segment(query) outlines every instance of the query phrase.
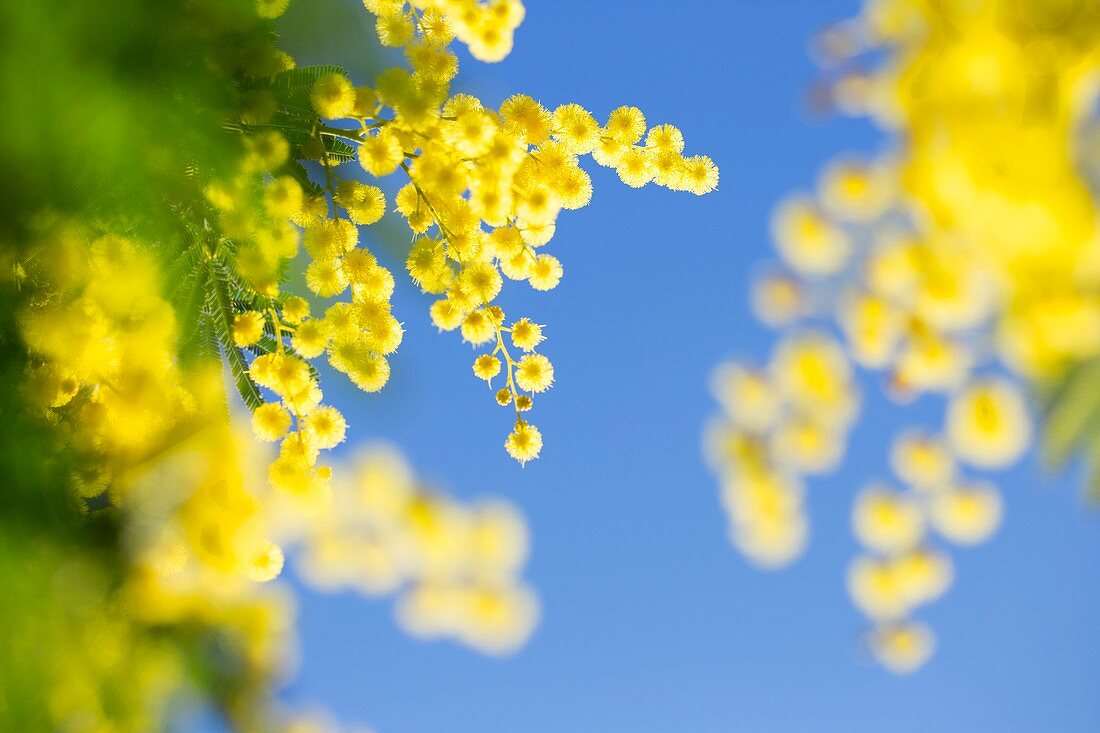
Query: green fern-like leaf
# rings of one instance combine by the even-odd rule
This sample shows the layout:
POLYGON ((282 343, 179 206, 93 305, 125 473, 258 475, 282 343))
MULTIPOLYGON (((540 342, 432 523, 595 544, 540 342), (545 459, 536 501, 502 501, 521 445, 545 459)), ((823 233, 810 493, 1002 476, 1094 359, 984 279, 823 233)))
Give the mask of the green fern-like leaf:
POLYGON ((202 341, 201 332, 206 319, 205 306, 206 274, 205 269, 201 267, 186 277, 174 291, 172 300, 175 306, 180 328, 179 341, 181 345, 181 352, 185 358, 205 355, 199 347, 202 341))
MULTIPOLYGON (((308 141, 315 139, 316 134, 314 129, 317 121, 316 114, 310 109, 305 112, 310 116, 298 118, 280 114, 264 125, 264 127, 277 129, 293 146, 300 146, 308 141)), ((340 162, 345 162, 352 159, 355 155, 355 148, 347 142, 331 134, 322 134, 321 139, 327 154, 331 159, 340 162)), ((354 133, 349 130, 349 135, 354 133)))
POLYGON ((258 387, 248 374, 248 364, 242 351, 234 342, 232 336, 232 322, 234 314, 230 297, 228 281, 223 272, 226 268, 212 267, 207 281, 206 298, 206 305, 211 326, 229 367, 239 394, 250 410, 255 410, 264 403, 258 387))
POLYGON ((299 67, 281 72, 273 78, 271 88, 277 92, 291 92, 304 89, 311 90, 314 84, 322 77, 332 73, 348 76, 348 71, 342 67, 335 65, 316 65, 299 67))
POLYGON ((1064 465, 1076 456, 1083 456, 1089 462, 1090 472, 1088 494, 1091 499, 1100 501, 1100 359, 1095 359, 1076 366, 1051 387, 1044 397, 1043 434, 1043 453, 1048 464, 1056 468, 1064 465))
POLYGON ((1087 480, 1087 497, 1092 503, 1100 504, 1100 430, 1091 443, 1088 460, 1089 464, 1089 476, 1087 480))

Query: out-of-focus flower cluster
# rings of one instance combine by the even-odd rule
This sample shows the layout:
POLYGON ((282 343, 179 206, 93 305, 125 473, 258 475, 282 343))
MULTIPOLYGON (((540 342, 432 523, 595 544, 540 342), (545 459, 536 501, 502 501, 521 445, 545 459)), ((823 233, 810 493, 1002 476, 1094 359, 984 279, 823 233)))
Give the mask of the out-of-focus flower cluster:
MULTIPOLYGON (((178 362, 176 312, 161 294, 161 271, 157 258, 140 243, 111 234, 89 239, 75 226, 47 222, 22 271, 23 287, 34 287, 35 298, 19 319, 34 363, 24 386, 28 399, 56 423, 74 460, 73 485, 89 510, 121 514, 128 561, 120 610, 128 620, 151 628, 199 625, 229 637, 251 680, 273 680, 285 666, 294 612, 287 592, 263 585, 281 574, 286 546, 303 559, 303 576, 322 585, 350 584, 376 596, 400 591, 401 622, 417 635, 451 636, 488 652, 508 652, 524 642, 533 627, 537 605, 533 593, 519 582, 527 547, 525 523, 512 506, 500 501, 468 506, 422 488, 397 456, 367 456, 332 487, 328 481, 310 484, 310 491, 263 476, 264 452, 226 420, 225 386, 219 369, 205 362, 192 368, 178 362)), ((58 689, 59 701, 76 694, 75 709, 59 702, 57 725, 91 714, 105 702, 87 700, 90 689, 58 689)), ((180 674, 175 662, 164 664, 165 673, 180 674)), ((176 681, 149 682, 170 691, 176 681)), ((248 701, 240 701, 242 718, 249 716, 248 701)))
POLYGON ((735 546, 754 562, 765 567, 777 567, 789 562, 802 553, 808 539, 809 522, 803 506, 804 477, 832 471, 842 458, 848 429, 856 415, 858 396, 842 346, 821 332, 808 331, 792 336, 779 345, 766 368, 751 368, 737 364, 725 364, 714 376, 713 389, 726 414, 713 422, 707 433, 707 453, 722 479, 721 498, 731 520, 730 535, 735 546))
POLYGON ((1043 388, 1100 353, 1100 253, 1096 204, 1087 176, 1096 169, 1092 137, 1100 29, 1095 2, 1056 3, 1045 0, 979 0, 970 3, 871 0, 859 18, 831 28, 820 39, 833 100, 841 111, 868 115, 894 136, 895 148, 876 158, 844 157, 825 169, 815 193, 794 195, 776 207, 772 232, 781 263, 755 282, 751 303, 760 320, 789 334, 766 369, 728 364, 715 378, 715 393, 726 411, 709 435, 710 454, 720 475, 737 545, 756 562, 774 567, 794 559, 805 545, 806 522, 801 509, 801 476, 836 468, 857 401, 851 385, 853 364, 883 373, 885 394, 902 404, 925 394, 942 395, 947 408, 939 431, 899 430, 890 453, 895 485, 873 484, 858 496, 852 526, 865 552, 849 567, 848 586, 855 605, 875 624, 867 639, 875 658, 895 672, 920 668, 934 648, 931 630, 912 619, 912 611, 942 595, 953 578, 951 558, 932 539, 969 546, 989 539, 1001 521, 1002 501, 995 487, 973 474, 1012 466, 1028 449, 1034 435, 1027 388, 1043 388), (807 343, 814 349, 798 369, 801 380, 838 396, 816 423, 791 385, 789 354, 806 353, 807 343), (837 337, 823 335, 821 322, 808 338, 806 321, 831 318, 837 337))
POLYGON ((398 593, 398 620, 413 635, 424 638, 453 637, 488 654, 513 651, 529 637, 537 617, 537 598, 519 579, 527 555, 528 539, 525 521, 511 504, 497 499, 464 504, 421 486, 398 453, 377 449, 362 455, 337 490, 334 501, 305 523, 294 522, 298 507, 288 506, 292 536, 303 545, 303 576, 313 585, 324 590, 352 588, 369 595, 398 593))

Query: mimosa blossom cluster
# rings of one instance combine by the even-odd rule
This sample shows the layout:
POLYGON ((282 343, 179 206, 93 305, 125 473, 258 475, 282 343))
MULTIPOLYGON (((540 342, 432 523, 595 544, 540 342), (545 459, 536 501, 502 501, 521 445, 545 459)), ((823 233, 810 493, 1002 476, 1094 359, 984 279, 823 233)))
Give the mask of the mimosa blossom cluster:
MULTIPOLYGON (((403 330, 389 310, 394 278, 359 241, 356 226, 377 223, 388 206, 382 189, 337 172, 353 155, 371 180, 398 175, 405 181, 392 201, 412 235, 405 268, 421 291, 439 296, 429 308, 431 321, 442 331, 458 331, 464 341, 487 350, 474 359, 473 373, 491 385, 496 404, 514 409, 514 422, 504 447, 520 464, 538 457, 544 443, 540 430, 526 419, 536 396, 552 387, 555 367, 542 352, 543 326, 527 316, 510 320, 494 302, 508 280, 523 281, 539 292, 555 288, 564 274, 560 259, 546 251, 561 211, 583 208, 592 199, 592 181, 579 162, 587 154, 635 188, 651 183, 702 195, 716 188, 719 170, 707 156, 684 156, 684 135, 670 124, 648 127, 642 112, 633 106, 614 109, 603 125, 576 103, 549 109, 527 95, 512 95, 495 110, 469 94, 450 94, 450 84, 458 71, 458 57, 448 49, 457 37, 477 59, 499 61, 511 47, 512 32, 524 15, 520 2, 403 2, 367 0, 381 45, 402 48, 410 68, 394 67, 379 73, 372 86, 356 86, 340 71, 320 74, 309 89, 307 102, 321 119, 308 139, 294 142, 301 156, 321 163, 325 180, 321 187, 283 170, 288 144, 278 136, 288 112, 274 97, 281 85, 256 92, 242 121, 256 150, 266 151, 245 174, 266 173, 262 199, 269 215, 289 218, 304 229, 303 243, 311 259, 306 275, 307 286, 319 297, 332 298, 351 290, 351 303, 338 302, 310 321, 299 299, 278 300, 270 310, 241 315, 242 346, 259 339, 264 329, 290 335, 296 355, 309 359, 326 353, 330 363, 367 391, 381 390, 390 375, 386 356, 399 346, 403 330)), ((238 269, 265 295, 277 299, 276 272, 298 250, 295 236, 281 223, 273 230, 253 219, 240 232, 251 242, 238 257, 238 269)), ((256 382, 276 389, 288 414, 297 418, 295 400, 312 409, 313 394, 304 381, 278 386, 267 377, 269 362, 253 365, 256 382)), ((226 219, 237 221, 233 184, 214 184, 207 193, 226 219)), ((272 427, 288 423, 276 408, 266 408, 272 427)))
MULTIPOLYGON (((332 408, 319 408, 320 393, 304 361, 326 354, 330 364, 368 393, 382 389, 391 375, 387 357, 399 347, 404 330, 389 308, 395 279, 359 239, 358 227, 378 223, 388 206, 383 190, 339 170, 354 157, 372 181, 396 175, 404 180, 392 203, 412 234, 405 269, 422 292, 440 296, 429 308, 431 322, 442 331, 458 331, 466 343, 487 349, 472 364, 474 375, 492 385, 495 403, 514 410, 515 419, 503 447, 521 464, 538 457, 544 443, 540 430, 526 419, 536 395, 549 390, 554 380, 554 364, 539 351, 544 327, 528 317, 510 319, 494 302, 507 280, 523 281, 539 292, 554 289, 564 275, 561 261, 544 249, 554 236, 559 212, 587 206, 592 196, 592 181, 578 161, 587 154, 635 188, 650 183, 702 195, 717 187, 718 169, 707 156, 684 157, 684 135, 673 125, 648 126, 640 109, 625 106, 613 110, 602 126, 580 105, 566 104, 551 110, 525 94, 512 95, 495 110, 469 94, 450 94, 450 84, 458 72, 458 58, 449 48, 457 38, 481 61, 498 61, 508 54, 525 9, 517 0, 443 0, 429 1, 365 0, 381 45, 402 49, 409 66, 385 69, 370 86, 356 86, 342 71, 321 71, 303 88, 287 74, 294 62, 282 53, 269 59, 274 81, 246 92, 241 122, 249 149, 236 179, 210 182, 206 197, 220 213, 221 227, 240 242, 235 268, 263 298, 265 307, 237 315, 235 335, 238 346, 251 347, 268 334, 279 352, 252 363, 251 379, 280 397, 257 413, 258 434, 271 441, 288 434, 272 479, 303 484, 317 480, 316 452, 341 441, 345 422, 332 408), (287 220, 303 230, 301 241, 311 260, 305 272, 307 287, 321 299, 352 294, 311 319, 306 301, 280 295, 279 274, 299 250, 298 233, 287 220), (288 140, 282 130, 312 114, 318 116, 304 137, 288 140), (316 161, 324 171, 324 185, 312 183, 297 159, 316 161), (302 422, 323 422, 325 437, 302 422), (294 353, 283 353, 284 337, 294 353)), ((270 18, 286 9, 286 3, 262 3, 261 12, 270 18)))
POLYGON ((875 157, 845 156, 825 169, 815 192, 795 194, 777 207, 771 229, 780 261, 753 286, 753 308, 762 321, 788 334, 767 368, 727 365, 716 376, 715 392, 725 409, 709 440, 738 546, 756 562, 773 567, 794 560, 805 546, 806 522, 801 509, 801 476, 835 469, 844 450, 845 422, 859 407, 851 383, 854 366, 882 374, 885 395, 902 405, 929 395, 946 405, 942 422, 934 428, 899 428, 890 455, 893 477, 873 481, 857 497, 851 521, 864 552, 849 567, 848 586, 854 603, 874 624, 866 639, 875 657, 892 672, 909 672, 923 665, 934 649, 933 632, 912 613, 945 593, 955 573, 945 545, 976 545, 994 535, 1004 511, 999 491, 980 474, 1016 464, 1032 445, 1035 429, 1029 394, 1042 392, 1100 354, 1100 253, 1096 200, 1088 176, 1096 167, 1088 146, 1100 67, 1094 50, 1100 28, 1092 5, 990 0, 962 3, 872 0, 859 17, 825 32, 820 42, 835 103, 844 112, 869 115, 892 136, 892 149, 875 157), (802 377, 839 396, 829 414, 839 426, 799 427, 800 443, 790 450, 791 405, 800 406, 781 356, 811 332, 818 354, 800 368, 802 377))

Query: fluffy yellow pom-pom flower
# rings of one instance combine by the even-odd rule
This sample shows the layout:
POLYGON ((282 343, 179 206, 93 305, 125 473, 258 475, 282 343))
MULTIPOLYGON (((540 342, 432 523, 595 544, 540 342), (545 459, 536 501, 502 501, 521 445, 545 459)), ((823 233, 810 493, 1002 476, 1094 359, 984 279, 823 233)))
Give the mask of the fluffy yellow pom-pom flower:
POLYGON ((336 202, 347 210, 349 216, 354 223, 360 225, 370 225, 380 220, 385 211, 386 200, 383 191, 377 187, 350 180, 345 180, 340 182, 337 188, 336 202))
POLYGON ((239 347, 246 347, 255 344, 263 335, 265 320, 263 314, 256 311, 248 311, 235 316, 232 327, 232 336, 235 344, 239 347))
POLYGON ((532 322, 526 318, 522 318, 513 323, 511 330, 511 340, 516 347, 528 352, 534 350, 544 339, 541 326, 532 322))
POLYGON ((450 299, 443 299, 435 302, 430 308, 430 316, 433 323, 436 327, 442 331, 449 331, 459 327, 463 324, 464 314, 462 310, 458 307, 450 299))
POLYGON ((406 45, 412 40, 414 33, 414 27, 410 17, 400 12, 389 12, 381 15, 377 18, 375 28, 378 39, 382 46, 397 47, 406 45))
POLYGON ((329 406, 323 406, 312 412, 304 421, 305 430, 318 449, 326 449, 331 448, 342 442, 345 438, 347 425, 344 417, 336 408, 329 406))
POLYGON ((283 437, 289 431, 292 421, 290 413, 281 405, 277 403, 267 403, 260 406, 252 413, 252 429, 258 439, 268 442, 273 442, 283 437))
POLYGON ((293 325, 299 323, 305 318, 309 316, 310 310, 309 303, 305 299, 298 296, 289 296, 283 304, 282 309, 283 320, 287 323, 293 325))
POLYGON ((322 297, 333 297, 343 292, 349 285, 337 260, 315 260, 308 265, 305 275, 306 285, 311 291, 322 297))
POLYGON ((501 367, 501 363, 499 359, 491 355, 485 354, 478 357, 473 364, 473 371, 478 378, 488 381, 500 373, 501 367))
POLYGON ((719 169, 710 157, 702 155, 685 158, 682 164, 678 187, 700 196, 704 195, 713 191, 717 188, 719 181, 719 169))
POLYGON ((616 169, 621 181, 630 187, 639 188, 652 181, 656 173, 654 166, 654 159, 644 148, 632 147, 625 152, 616 165, 616 169))
POLYGON ((554 374, 554 369, 549 359, 539 354, 527 354, 521 358, 516 367, 515 377, 517 385, 522 389, 532 392, 542 392, 550 388, 553 382, 554 374))
POLYGON ((544 107, 531 97, 521 94, 517 94, 505 100, 500 107, 500 114, 506 130, 514 134, 529 145, 540 145, 548 139, 552 130, 552 119, 550 114, 544 107))
POLYGON ((555 139, 559 140, 571 153, 579 155, 591 152, 598 142, 600 129, 598 124, 589 112, 579 105, 575 104, 566 104, 557 108, 553 114, 554 134, 555 139))
POLYGON ((523 421, 518 421, 513 431, 506 440, 505 447, 510 456, 523 464, 538 457, 543 444, 541 433, 535 426, 523 421))
POLYGON ((558 285, 563 275, 563 268, 559 260, 551 255, 543 254, 538 256, 528 275, 528 281, 533 289, 544 291, 551 290, 558 285))
POLYGON ((390 366, 387 360, 381 356, 370 356, 357 365, 349 374, 353 382, 361 389, 366 392, 376 392, 382 389, 389 380, 390 372, 390 366))
POLYGON ((395 170, 405 157, 399 140, 392 134, 384 129, 376 135, 369 136, 359 145, 358 160, 365 171, 377 177, 388 175, 395 170))
POLYGON ((646 123, 643 113, 637 107, 623 106, 612 111, 604 128, 605 133, 611 138, 621 143, 631 145, 637 143, 645 133, 646 123))
POLYGON ((332 119, 347 117, 354 108, 356 97, 355 89, 349 79, 342 74, 333 72, 320 77, 314 84, 310 96, 311 103, 320 117, 332 119))
POLYGON ((461 332, 464 340, 475 345, 486 343, 494 338, 496 331, 493 322, 484 309, 477 309, 466 314, 461 323, 461 332))

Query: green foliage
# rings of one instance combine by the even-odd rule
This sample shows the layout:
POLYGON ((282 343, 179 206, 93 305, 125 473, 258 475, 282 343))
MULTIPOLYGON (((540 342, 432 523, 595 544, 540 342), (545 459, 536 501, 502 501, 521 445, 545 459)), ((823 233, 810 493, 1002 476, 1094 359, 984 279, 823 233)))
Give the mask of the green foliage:
MULTIPOLYGON (((327 64, 301 67, 281 72, 274 77, 271 84, 271 88, 278 93, 281 99, 288 104, 294 101, 304 102, 302 106, 310 108, 309 95, 314 85, 320 78, 333 73, 347 76, 347 71, 341 67, 336 65, 327 64)), ((308 116, 315 116, 311 111, 308 116)))
MULTIPOLYGON (((316 65, 296 68, 281 72, 267 82, 263 80, 253 80, 248 87, 249 92, 267 91, 271 93, 276 103, 276 112, 270 119, 258 124, 240 126, 256 129, 277 129, 292 145, 291 159, 295 161, 301 157, 300 148, 305 143, 318 138, 319 127, 316 113, 313 108, 310 96, 313 85, 319 78, 332 73, 348 76, 347 70, 337 65, 316 65)), ((321 137, 327 157, 334 163, 344 163, 354 158, 355 150, 351 145, 331 135, 321 137)), ((298 171, 292 171, 307 190, 319 191, 302 169, 298 171)), ((353 135, 355 131, 348 131, 348 136, 353 135)))
POLYGON ((15 321, 32 289, 13 288, 10 274, 34 244, 34 218, 43 214, 91 228, 109 226, 157 243, 159 252, 172 257, 162 267, 180 328, 181 353, 185 359, 214 359, 224 350, 242 394, 259 400, 230 334, 233 310, 241 307, 239 279, 223 253, 211 259, 211 233, 204 228, 202 181, 231 172, 241 150, 238 136, 224 126, 238 104, 239 82, 230 71, 272 37, 254 16, 252 0, 118 0, 102 3, 39 0, 0 4, 0 178, 6 182, 0 204, 0 374, 8 387, 0 392, 0 471, 5 477, 0 494, 0 580, 6 595, 0 606, 0 731, 54 731, 57 718, 81 720, 94 730, 103 718, 117 731, 163 730, 178 693, 189 692, 196 702, 227 711, 239 696, 233 686, 259 684, 235 672, 246 665, 239 652, 213 629, 192 624, 145 625, 124 611, 125 538, 109 496, 78 502, 77 455, 70 436, 28 406, 21 388, 29 358, 15 321), (175 686, 167 690, 152 686, 158 678, 175 686))
POLYGON ((1090 466, 1087 485, 1088 498, 1093 502, 1100 503, 1100 359, 1095 359, 1074 366, 1040 398, 1043 404, 1044 444, 1045 459, 1053 467, 1063 466, 1076 456, 1083 456, 1090 466))
POLYGON ((0 200, 0 235, 14 237, 26 226, 28 213, 46 209, 73 214, 98 213, 126 208, 139 216, 133 223, 156 237, 173 230, 173 221, 163 216, 162 202, 166 200, 187 201, 195 196, 194 184, 184 172, 195 164, 214 172, 232 157, 233 138, 221 132, 221 122, 235 103, 232 84, 212 61, 239 58, 254 44, 250 2, 246 0, 113 0, 109 5, 52 0, 0 4, 0 142, 0 176, 7 184, 0 200))
POLYGON ((243 352, 235 344, 231 335, 233 315, 235 311, 230 293, 234 285, 229 269, 221 260, 211 260, 206 277, 206 308, 204 314, 216 336, 231 372, 239 394, 248 408, 253 411, 263 403, 259 389, 248 374, 248 364, 243 352))

